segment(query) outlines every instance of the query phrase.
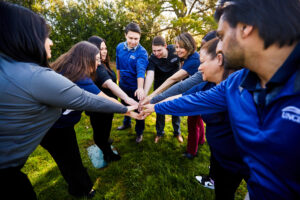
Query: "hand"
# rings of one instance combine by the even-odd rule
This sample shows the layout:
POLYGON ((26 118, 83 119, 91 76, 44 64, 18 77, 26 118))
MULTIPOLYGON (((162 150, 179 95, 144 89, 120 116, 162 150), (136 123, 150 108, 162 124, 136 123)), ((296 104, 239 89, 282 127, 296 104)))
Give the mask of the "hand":
POLYGON ((133 106, 138 105, 138 102, 137 102, 133 99, 129 97, 125 98, 127 99, 124 99, 125 103, 127 103, 129 105, 133 106))
POLYGON ((144 117, 141 115, 135 112, 130 111, 132 112, 128 112, 124 115, 126 115, 135 119, 140 120, 144 120, 144 117))
POLYGON ((127 106, 127 110, 128 108, 127 113, 135 110, 138 108, 138 103, 137 105, 129 106, 127 106))
POLYGON ((135 91, 134 95, 137 96, 138 100, 143 100, 145 96, 144 91, 144 89, 143 88, 139 88, 135 91))
POLYGON ((151 113, 155 112, 154 106, 156 105, 154 104, 146 104, 148 105, 144 105, 143 108, 142 112, 139 114, 144 117, 142 118, 145 118, 151 114, 151 113))
POLYGON ((141 105, 144 105, 149 104, 151 99, 153 98, 149 95, 149 96, 146 97, 138 103, 141 105))

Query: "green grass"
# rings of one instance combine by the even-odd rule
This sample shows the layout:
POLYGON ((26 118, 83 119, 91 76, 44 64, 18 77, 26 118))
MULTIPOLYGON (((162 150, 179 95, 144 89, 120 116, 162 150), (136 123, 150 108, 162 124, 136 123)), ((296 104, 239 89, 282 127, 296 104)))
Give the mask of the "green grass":
MULTIPOLYGON (((87 168, 91 179, 95 182, 94 187, 97 191, 96 195, 93 199, 108 199, 141 200, 145 199, 162 200, 198 199, 205 200, 210 200, 214 199, 214 194, 213 190, 206 189, 196 182, 195 175, 208 174, 209 158, 210 154, 209 149, 206 143, 200 147, 198 157, 192 160, 182 158, 181 154, 186 150, 187 134, 186 116, 182 118, 181 126, 184 139, 184 143, 180 145, 173 135, 170 116, 166 117, 165 137, 160 140, 158 144, 154 143, 155 133, 155 114, 153 114, 146 119, 146 125, 143 142, 140 144, 135 144, 135 135, 134 128, 121 131, 117 131, 116 127, 122 123, 123 115, 116 114, 114 119, 111 134, 111 138, 115 139, 113 144, 117 149, 122 157, 121 161, 109 163, 108 167, 101 169, 95 169, 92 165, 88 157, 86 148, 93 144, 92 130, 89 122, 89 118, 83 114, 81 121, 76 126, 77 137, 82 159, 84 164, 87 168)), ((29 158, 23 170, 28 175, 31 182, 39 199, 43 200, 68 199, 78 199, 69 195, 67 191, 67 185, 55 163, 49 153, 39 146, 32 154, 29 158)), ((236 194, 236 199, 239 200, 243 199, 246 192, 246 185, 243 181, 236 194)))

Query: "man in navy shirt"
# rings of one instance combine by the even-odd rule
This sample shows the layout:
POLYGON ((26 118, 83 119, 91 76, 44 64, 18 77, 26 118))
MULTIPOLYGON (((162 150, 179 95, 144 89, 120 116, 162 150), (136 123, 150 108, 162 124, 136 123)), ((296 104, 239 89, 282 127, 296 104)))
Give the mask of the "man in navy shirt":
MULTIPOLYGON (((144 97, 144 83, 145 73, 148 63, 148 55, 146 50, 139 43, 141 35, 141 30, 137 23, 129 23, 126 27, 125 31, 125 35, 126 41, 119 44, 116 49, 116 59, 117 75, 119 82, 120 87, 128 96, 137 100, 142 100, 144 97)), ((137 135, 136 142, 138 143, 142 141, 142 135, 145 127, 144 120, 136 120, 136 124, 135 129, 137 135)), ((119 130, 123 130, 127 128, 131 127, 131 120, 129 116, 125 116, 123 121, 123 125, 117 128, 119 130)))
MULTIPOLYGON (((157 113, 184 115, 206 114, 224 111, 228 111, 237 146, 240 148, 243 159, 250 169, 250 176, 247 183, 251 200, 268 199, 300 199, 300 85, 300 0, 283 1, 267 0, 237 0, 225 1, 219 1, 216 11, 215 17, 218 22, 217 34, 220 40, 219 50, 224 53, 229 66, 242 66, 246 68, 232 74, 229 78, 210 90, 182 97, 175 100, 155 105, 154 109, 157 113)), ((147 105, 144 114, 153 111, 153 105, 147 105)))
MULTIPOLYGON (((152 46, 152 54, 149 58, 149 63, 147 69, 147 73, 144 90, 147 95, 154 79, 154 90, 155 90, 170 77, 179 70, 180 65, 180 61, 175 51, 174 45, 167 45, 164 38, 160 36, 153 37, 152 46)), ((165 115, 161 115, 157 114, 156 117, 156 127, 157 135, 155 139, 156 144, 164 134, 165 120, 165 115)), ((172 116, 172 123, 174 131, 174 136, 178 138, 180 136, 179 140, 183 140, 180 131, 180 117, 176 116, 172 116)))

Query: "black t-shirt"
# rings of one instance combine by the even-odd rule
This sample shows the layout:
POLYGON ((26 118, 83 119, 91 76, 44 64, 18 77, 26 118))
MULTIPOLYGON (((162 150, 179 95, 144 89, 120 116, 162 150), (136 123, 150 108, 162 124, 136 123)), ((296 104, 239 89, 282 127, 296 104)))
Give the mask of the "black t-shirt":
POLYGON ((117 97, 112 93, 110 89, 104 88, 102 86, 104 82, 110 79, 114 82, 116 83, 116 75, 114 71, 106 68, 102 63, 97 69, 96 72, 96 78, 95 83, 99 88, 102 91, 107 95, 109 96, 117 99, 117 97))
POLYGON ((154 70, 155 72, 154 88, 156 89, 158 87, 168 78, 178 71, 180 67, 179 61, 179 57, 175 54, 175 49, 174 45, 168 45, 167 47, 168 53, 168 57, 166 58, 162 58, 158 59, 153 53, 149 58, 149 63, 147 69, 148 70, 154 70))

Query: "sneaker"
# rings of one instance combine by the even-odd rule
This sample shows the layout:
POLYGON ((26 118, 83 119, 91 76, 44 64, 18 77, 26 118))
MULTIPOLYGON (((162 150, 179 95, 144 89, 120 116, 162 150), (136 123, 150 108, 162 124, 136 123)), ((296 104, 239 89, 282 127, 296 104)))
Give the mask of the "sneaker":
POLYGON ((136 143, 138 143, 142 142, 143 138, 143 135, 139 135, 141 136, 137 136, 136 139, 136 143))
POLYGON ((187 152, 186 152, 181 155, 184 157, 190 159, 194 159, 195 155, 193 155, 187 152))
POLYGON ((132 127, 130 126, 132 125, 122 125, 118 127, 117 126, 117 130, 124 130, 132 127))
POLYGON ((204 176, 197 176, 195 177, 198 182, 203 186, 210 189, 214 189, 214 182, 210 177, 204 176))
POLYGON ((109 154, 104 154, 104 160, 107 162, 119 161, 121 158, 121 156, 117 154, 113 153, 107 153, 109 154))

